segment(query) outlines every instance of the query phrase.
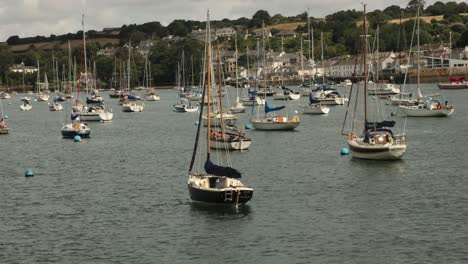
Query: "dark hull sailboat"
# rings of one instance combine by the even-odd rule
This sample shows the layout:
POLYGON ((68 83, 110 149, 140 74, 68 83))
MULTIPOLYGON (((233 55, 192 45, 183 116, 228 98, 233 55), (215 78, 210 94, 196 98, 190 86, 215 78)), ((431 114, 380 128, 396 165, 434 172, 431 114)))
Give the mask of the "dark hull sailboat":
MULTIPOLYGON (((205 102, 205 97, 207 101, 206 107, 207 111, 207 116, 210 116, 210 100, 211 78, 211 44, 207 41, 208 45, 207 52, 207 80, 206 85, 203 90, 202 97, 201 108, 199 116, 196 137, 189 170, 188 187, 190 198, 195 202, 214 204, 219 204, 236 205, 243 204, 249 201, 253 195, 253 189, 243 184, 240 179, 242 174, 234 168, 217 165, 211 161, 210 157, 211 149, 211 118, 207 119, 206 137, 207 141, 207 156, 204 165, 204 172, 193 172, 196 157, 202 124, 202 119, 205 102)), ((211 40, 210 33, 209 15, 208 13, 207 26, 207 40, 211 40)))
MULTIPOLYGON (((228 181, 232 183, 232 179, 223 176, 203 175, 199 175, 191 174, 188 184, 188 189, 192 200, 198 202, 218 204, 243 204, 248 202, 253 197, 253 189, 245 186, 227 187, 226 185, 228 181)), ((235 180, 239 183, 241 181, 235 180)))

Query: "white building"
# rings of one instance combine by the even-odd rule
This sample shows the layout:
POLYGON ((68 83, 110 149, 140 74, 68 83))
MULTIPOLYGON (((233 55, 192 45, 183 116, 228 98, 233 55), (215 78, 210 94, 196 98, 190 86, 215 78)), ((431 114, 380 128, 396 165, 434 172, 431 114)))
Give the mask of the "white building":
POLYGON ((112 48, 106 48, 102 49, 98 51, 97 50, 97 55, 100 56, 114 56, 116 52, 116 49, 112 48))
POLYGON ((37 72, 37 68, 33 66, 25 66, 23 62, 20 64, 11 66, 9 70, 11 71, 9 72, 20 73, 24 73, 26 74, 33 73, 37 72))

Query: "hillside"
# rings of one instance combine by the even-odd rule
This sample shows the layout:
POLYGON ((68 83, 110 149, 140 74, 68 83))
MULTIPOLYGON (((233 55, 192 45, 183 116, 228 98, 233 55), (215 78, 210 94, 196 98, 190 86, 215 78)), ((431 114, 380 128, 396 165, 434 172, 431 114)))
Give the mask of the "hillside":
MULTIPOLYGON (((41 42, 29 44, 25 44, 15 45, 10 46, 12 52, 25 52, 33 49, 52 50, 55 48, 68 49, 68 41, 51 41, 49 42, 41 42)), ((109 44, 115 45, 119 44, 119 39, 115 38, 97 38, 93 39, 87 39, 87 43, 91 44, 94 43, 98 43, 102 46, 109 44)), ((78 39, 76 40, 70 40, 70 44, 71 48, 80 47, 83 45, 82 40, 78 39)))
MULTIPOLYGON (((442 21, 444 18, 443 14, 438 16, 424 16, 420 17, 421 19, 422 20, 427 23, 431 23, 432 20, 438 21, 442 21)), ((388 21, 387 22, 387 23, 392 24, 399 24, 400 22, 400 19, 393 19, 388 21)), ((401 20, 402 24, 403 23, 410 20, 413 20, 417 17, 413 17, 409 18, 405 18, 401 20)), ((458 15, 464 16, 468 16, 468 13, 462 13, 458 15)))
MULTIPOLYGON (((294 31, 300 26, 304 26, 305 24, 305 22, 295 22, 291 23, 285 23, 267 26, 266 25, 265 30, 270 31, 273 29, 275 29, 281 31, 294 31)), ((255 32, 261 32, 261 28, 256 28, 258 29, 252 30, 255 32)))

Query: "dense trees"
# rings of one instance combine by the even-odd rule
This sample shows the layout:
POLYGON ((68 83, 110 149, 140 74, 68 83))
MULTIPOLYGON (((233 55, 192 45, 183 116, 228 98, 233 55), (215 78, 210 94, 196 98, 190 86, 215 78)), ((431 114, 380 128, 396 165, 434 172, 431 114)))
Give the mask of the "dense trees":
MULTIPOLYGON (((120 33, 116 35, 111 32, 99 32, 92 30, 87 32, 88 38, 119 38, 120 44, 116 56, 117 63, 127 59, 127 50, 121 46, 131 41, 134 47, 141 41, 147 39, 152 39, 156 41, 149 58, 153 66, 152 72, 155 82, 159 84, 169 84, 175 80, 175 73, 183 49, 185 51, 187 66, 192 55, 195 60, 194 67, 196 72, 200 71, 200 60, 204 44, 191 38, 192 30, 206 27, 206 23, 202 21, 182 20, 175 20, 165 27, 159 22, 150 22, 139 25, 135 24, 123 25, 120 29, 120 33), (172 35, 181 37, 179 41, 172 41, 163 39, 168 35, 172 35)), ((362 12, 354 10, 344 10, 329 15, 321 19, 310 17, 311 24, 314 29, 315 51, 315 58, 319 57, 320 32, 324 32, 325 48, 325 57, 330 57, 356 53, 359 49, 360 43, 362 12)), ((442 16, 443 20, 435 19, 429 23, 421 23, 421 41, 425 43, 434 42, 447 42, 451 31, 454 47, 462 47, 468 44, 468 17, 459 14, 468 11, 468 3, 451 1, 446 3, 437 2, 427 7, 421 14, 442 16)), ((414 17, 418 6, 424 6, 425 0, 409 0, 406 7, 393 5, 381 10, 368 11, 369 33, 374 37, 376 28, 380 26, 380 51, 397 51, 408 48, 411 40, 414 20, 408 20, 401 25, 387 22, 393 19, 414 17)), ((7 39, 7 45, 29 44, 32 50, 21 54, 13 54, 6 45, 0 46, 0 72, 3 81, 10 65, 23 61, 28 65, 35 65, 38 58, 41 63, 41 67, 51 75, 51 51, 40 50, 35 48, 38 42, 53 41, 56 47, 55 54, 60 64, 68 65, 68 51, 59 50, 58 45, 68 40, 82 39, 82 31, 61 35, 39 36, 24 38, 13 36, 7 39)), ((212 28, 233 27, 238 31, 238 49, 245 52, 247 46, 254 50, 258 39, 254 36, 245 37, 246 32, 252 34, 253 30, 260 28, 262 24, 271 25, 294 22, 307 22, 307 13, 303 12, 294 16, 287 16, 276 14, 272 16, 265 10, 258 10, 250 19, 243 17, 234 20, 224 19, 211 22, 212 28)), ((114 58, 96 56, 96 51, 102 48, 99 44, 90 42, 88 48, 88 57, 91 62, 96 62, 99 78, 107 83, 111 80, 114 62, 114 58)), ((286 52, 297 52, 300 48, 300 37, 304 37, 304 50, 309 49, 310 44, 302 34, 308 32, 307 25, 297 28, 297 38, 285 38, 283 47, 286 52)), ((143 58, 136 53, 132 61, 132 75, 139 81, 142 77, 143 58)), ((267 40, 266 47, 275 51, 280 51, 282 47, 280 37, 272 37, 267 40)), ((234 50, 234 39, 223 38, 222 48, 234 50)), ((79 62, 83 56, 80 48, 74 48, 71 55, 79 62)), ((10 73, 7 78, 14 80, 21 77, 10 73)), ((273 35, 281 29, 271 28, 273 35)), ((245 61, 245 55, 241 60, 241 66, 245 61)))

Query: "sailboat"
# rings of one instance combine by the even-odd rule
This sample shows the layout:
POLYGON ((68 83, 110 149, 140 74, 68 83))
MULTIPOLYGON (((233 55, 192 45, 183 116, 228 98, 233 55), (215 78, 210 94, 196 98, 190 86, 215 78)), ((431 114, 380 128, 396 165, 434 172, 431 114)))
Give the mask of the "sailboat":
MULTIPOLYGON (((267 101, 265 101, 264 108, 265 116, 260 118, 258 108, 257 110, 257 114, 255 117, 251 117, 250 121, 254 128, 258 130, 292 130, 296 128, 300 124, 300 120, 299 116, 294 116, 291 120, 286 116, 274 114, 275 115, 269 115, 269 113, 274 113, 281 110, 287 108, 284 106, 274 107, 270 105, 267 101)), ((257 39, 257 66, 258 68, 259 47, 257 39)), ((263 41, 262 46, 265 51, 265 38, 263 33, 263 41)), ((254 86, 257 87, 257 81, 254 86)), ((266 79, 264 80, 266 86, 266 79)), ((265 79, 266 75, 265 73, 265 79)))
POLYGON ((326 105, 322 105, 320 101, 313 97, 312 93, 309 93, 309 103, 304 107, 303 112, 305 114, 328 114, 330 109, 326 105))
MULTIPOLYGON (((71 122, 67 122, 68 109, 65 110, 65 121, 61 129, 62 137, 67 138, 74 138, 75 136, 79 136, 85 138, 90 136, 91 130, 87 123, 81 122, 79 114, 73 109, 79 104, 80 104, 78 100, 72 108, 71 115, 71 122)), ((82 82, 73 82, 73 85, 77 84, 76 91, 77 95, 76 98, 79 98, 79 86, 82 82)), ((73 76, 75 80, 76 74, 76 64, 75 62, 73 76)), ((67 107, 68 102, 64 103, 67 107)), ((83 33, 84 35, 84 30, 83 33)))
MULTIPOLYGON (((352 127, 350 133, 344 133, 347 114, 345 116, 345 122, 343 123, 342 134, 343 135, 348 137, 348 145, 351 152, 352 156, 356 158, 378 160, 392 160, 401 159, 406 150, 405 135, 395 135, 392 130, 396 122, 394 121, 368 121, 368 87, 369 79, 368 66, 367 46, 368 44, 366 8, 366 4, 364 4, 363 35, 364 40, 362 48, 363 52, 363 57, 361 62, 364 67, 364 80, 363 84, 364 88, 364 129, 362 135, 355 135, 353 132, 357 106, 354 106, 355 111, 352 122, 352 127)), ((356 105, 358 102, 358 91, 356 91, 356 105)), ((350 105, 348 103, 348 110, 350 105)))
POLYGON ((441 89, 468 89, 468 81, 466 81, 464 76, 452 76, 452 63, 450 63, 451 58, 452 46, 452 32, 449 32, 449 78, 449 82, 443 83, 439 83, 438 86, 441 89))
MULTIPOLYGON (((240 179, 242 174, 233 167, 223 166, 218 165, 211 161, 211 142, 210 138, 211 134, 211 127, 209 124, 206 130, 207 146, 206 152, 207 156, 204 165, 204 172, 194 172, 194 166, 200 138, 201 125, 201 121, 205 104, 202 103, 192 157, 189 169, 188 188, 190 196, 193 201, 214 204, 218 204, 237 205, 246 203, 252 198, 253 192, 252 188, 243 184, 240 179)), ((208 10, 207 19, 207 37, 205 42, 207 46, 207 81, 204 87, 202 101, 204 101, 206 92, 206 99, 210 102, 211 79, 212 75, 211 62, 211 42, 209 16, 208 10)), ((211 104, 208 102, 206 107, 208 116, 210 115, 211 104)), ((208 118, 208 123, 211 121, 208 118)))
POLYGON ((44 83, 41 83, 40 80, 40 67, 38 59, 37 62, 38 67, 37 74, 37 81, 36 85, 37 87, 37 91, 36 100, 39 102, 47 101, 49 99, 49 95, 43 92, 41 88, 43 86, 44 86, 44 90, 48 91, 48 82, 47 75, 48 74, 44 73, 44 83))
POLYGON ((31 98, 26 96, 25 87, 25 74, 23 70, 22 83, 23 89, 23 93, 25 96, 21 98, 22 104, 20 106, 20 110, 23 111, 28 111, 32 109, 32 107, 30 103, 31 98))
MULTIPOLYGON (((448 101, 442 102, 438 99, 426 96, 415 102, 415 105, 400 105, 399 108, 406 116, 413 117, 447 117, 454 113, 454 106, 448 105, 448 101)), ((418 94, 421 95, 420 86, 420 22, 420 7, 418 7, 416 19, 417 27, 417 50, 416 54, 417 74, 417 86, 418 94)))
MULTIPOLYGON (((129 94, 127 98, 129 101, 123 103, 122 106, 122 111, 125 112, 142 112, 144 108, 144 103, 136 103, 135 101, 140 99, 138 98, 132 98, 129 94), (135 100, 133 101, 129 102, 131 101, 129 100, 135 100)), ((130 81, 131 66, 130 62, 131 58, 131 49, 132 47, 130 42, 129 41, 128 48, 128 52, 127 73, 127 89, 130 89, 131 84, 130 81)))
POLYGON ((217 46, 217 53, 218 75, 218 79, 219 83, 218 87, 219 105, 219 120, 212 120, 211 124, 219 122, 219 129, 212 132, 210 137, 211 143, 211 148, 215 149, 228 150, 244 150, 248 148, 251 144, 251 139, 249 138, 242 132, 234 126, 226 126, 224 118, 227 115, 222 111, 223 107, 223 103, 221 90, 222 84, 222 71, 220 55, 219 48, 219 40, 217 46))
POLYGON ((246 109, 242 103, 240 102, 239 91, 239 85, 238 66, 238 58, 237 39, 237 34, 235 34, 235 50, 236 58, 235 63, 236 83, 236 104, 230 108, 231 113, 244 113, 246 109))
POLYGON ((151 70, 151 66, 148 60, 148 56, 145 56, 145 63, 144 74, 143 83, 145 90, 148 90, 145 94, 145 100, 148 101, 159 101, 160 97, 156 92, 152 85, 151 70))

